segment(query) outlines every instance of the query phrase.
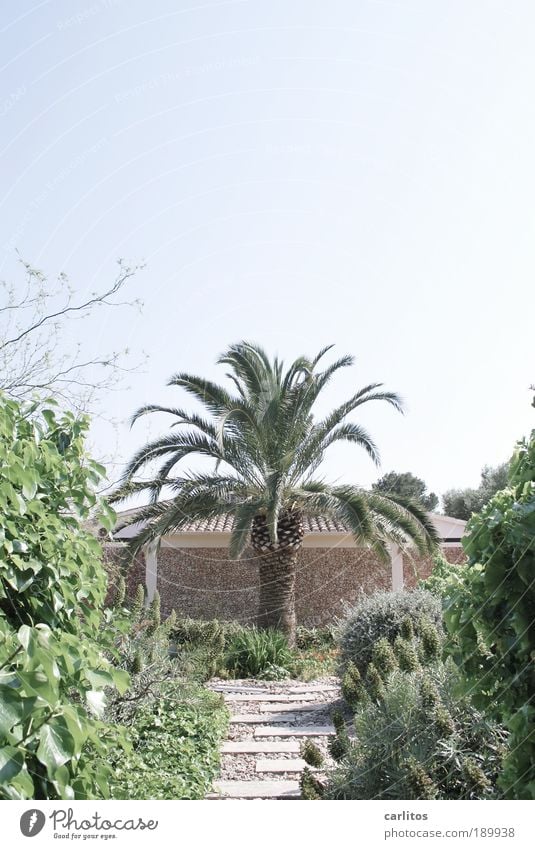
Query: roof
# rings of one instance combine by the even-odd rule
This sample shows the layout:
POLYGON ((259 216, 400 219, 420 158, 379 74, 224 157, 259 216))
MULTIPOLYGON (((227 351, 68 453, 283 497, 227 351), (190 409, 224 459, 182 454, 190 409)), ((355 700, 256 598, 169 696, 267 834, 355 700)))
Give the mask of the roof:
MULTIPOLYGON (((230 534, 234 525, 234 516, 224 516, 202 519, 194 519, 181 526, 173 535, 208 534, 230 534)), ((347 525, 337 519, 303 516, 303 522, 305 534, 351 534, 351 531, 347 525)), ((458 539, 463 535, 466 522, 462 520, 438 514, 430 513, 429 515, 442 539, 458 539)), ((141 523, 134 523, 114 534, 115 540, 126 539, 131 537, 140 530, 141 523)), ((118 514, 119 526, 122 519, 130 515, 135 515, 136 510, 134 509, 118 514)))

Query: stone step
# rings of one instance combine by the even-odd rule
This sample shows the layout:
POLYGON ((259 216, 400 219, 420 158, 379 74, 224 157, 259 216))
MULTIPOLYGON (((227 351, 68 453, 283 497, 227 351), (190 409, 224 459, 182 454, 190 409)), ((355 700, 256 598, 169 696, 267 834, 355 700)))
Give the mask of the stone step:
POLYGON ((214 782, 214 793, 207 798, 214 798, 255 799, 275 799, 300 798, 299 782, 294 780, 254 780, 248 781, 232 780, 214 782))
POLYGON ((271 694, 267 693, 261 694, 256 693, 252 694, 230 692, 225 694, 227 701, 262 702, 283 703, 305 701, 312 701, 316 699, 316 694, 312 693, 296 694, 271 694))
POLYGON ((270 713, 266 712, 260 713, 247 713, 230 715, 230 724, 249 724, 272 723, 298 723, 304 720, 309 721, 316 711, 311 710, 301 713, 295 713, 288 711, 281 711, 270 713))
POLYGON ((265 687, 244 686, 234 685, 212 685, 208 688, 215 692, 219 692, 223 694, 229 694, 233 693, 244 694, 265 694, 269 692, 265 687))
POLYGON ((249 753, 253 754, 270 753, 299 753, 301 744, 297 741, 258 741, 253 739, 242 741, 227 741, 221 746, 221 754, 232 754, 249 753))
POLYGON ((340 692, 340 687, 337 685, 305 684, 299 685, 289 685, 286 690, 289 693, 318 692, 340 692))
POLYGON ((256 763, 256 773, 269 773, 302 772, 307 765, 305 760, 301 758, 289 759, 280 758, 282 759, 258 759, 256 763))
POLYGON ((296 726, 276 726, 262 725, 254 730, 254 734, 255 738, 266 737, 282 737, 293 736, 297 737, 320 736, 327 736, 335 734, 334 726, 330 725, 321 725, 296 726))
POLYGON ((293 712, 297 710, 300 710, 307 713, 327 710, 332 709, 332 703, 317 702, 313 703, 300 703, 293 702, 288 704, 278 704, 274 705, 270 703, 260 703, 258 707, 259 711, 265 713, 276 713, 293 712))

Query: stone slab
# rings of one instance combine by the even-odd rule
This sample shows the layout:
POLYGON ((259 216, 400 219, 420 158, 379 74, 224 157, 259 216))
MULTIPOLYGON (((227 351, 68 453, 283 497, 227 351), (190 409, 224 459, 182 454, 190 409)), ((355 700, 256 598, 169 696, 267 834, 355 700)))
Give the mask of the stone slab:
POLYGON ((285 694, 253 693, 249 694, 240 692, 225 692, 224 695, 228 701, 260 702, 287 703, 303 701, 311 701, 317 698, 316 693, 290 694, 285 694))
POLYGON ((256 773, 269 773, 302 772, 307 765, 305 760, 301 758, 289 759, 280 759, 258 759, 256 763, 256 773))
POLYGON ((268 692, 265 687, 257 687, 253 684, 210 684, 209 687, 217 693, 266 693, 268 692))
POLYGON ((266 737, 276 737, 293 736, 297 737, 320 736, 327 736, 335 734, 334 726, 330 725, 321 725, 296 726, 273 726, 263 725, 255 729, 254 734, 255 738, 266 737))
POLYGON ((226 798, 265 799, 298 798, 300 797, 299 781, 287 780, 253 780, 249 781, 231 780, 226 781, 219 781, 214 783, 214 793, 226 798))
POLYGON ((221 754, 232 754, 249 753, 253 754, 270 753, 297 753, 301 750, 299 741, 278 741, 256 740, 255 739, 242 741, 227 741, 221 746, 221 754))
POLYGON ((328 711, 330 707, 333 710, 332 703, 315 702, 311 703, 292 702, 287 704, 282 704, 260 703, 258 708, 260 712, 267 713, 277 713, 292 712, 298 710, 309 713, 309 712, 328 711))
POLYGON ((313 709, 302 713, 295 713, 288 711, 281 711, 269 713, 268 712, 235 714, 230 716, 230 723, 235 724, 285 723, 300 723, 304 721, 310 722, 315 712, 313 709))

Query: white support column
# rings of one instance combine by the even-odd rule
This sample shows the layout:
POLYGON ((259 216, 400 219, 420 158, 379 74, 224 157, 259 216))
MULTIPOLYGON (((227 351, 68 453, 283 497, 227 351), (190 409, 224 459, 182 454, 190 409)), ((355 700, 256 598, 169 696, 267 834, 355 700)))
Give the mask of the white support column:
POLYGON ((392 591, 402 591, 404 587, 403 555, 401 550, 397 544, 391 543, 389 547, 390 548, 392 584, 392 591))
POLYGON ((144 546, 145 568, 146 600, 147 605, 151 603, 157 589, 157 574, 158 570, 157 557, 158 541, 154 541, 144 546))

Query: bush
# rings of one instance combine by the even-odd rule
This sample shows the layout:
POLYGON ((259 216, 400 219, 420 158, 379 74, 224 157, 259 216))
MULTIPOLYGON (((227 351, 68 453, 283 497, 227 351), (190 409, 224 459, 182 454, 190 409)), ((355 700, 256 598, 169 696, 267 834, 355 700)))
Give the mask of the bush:
POLYGON ((470 559, 463 576, 445 608, 446 625, 453 638, 451 649, 465 676, 467 689, 473 693, 476 704, 508 727, 511 732, 510 747, 500 784, 507 798, 535 798, 535 708, 532 703, 534 686, 533 666, 535 634, 535 430, 529 440, 519 443, 510 467, 510 486, 495 495, 480 513, 469 521, 463 545, 470 559))
POLYGON ((439 598, 444 606, 462 582, 464 574, 467 568, 466 564, 455 564, 449 563, 442 553, 438 553, 433 558, 434 564, 433 569, 429 577, 424 580, 420 581, 418 585, 420 589, 426 590, 439 598))
POLYGON ((169 650, 169 630, 173 620, 172 616, 164 622, 160 622, 159 597, 156 593, 152 604, 145 608, 145 591, 139 586, 131 611, 122 608, 109 625, 110 631, 119 621, 120 626, 115 635, 113 653, 116 665, 128 672, 130 676, 130 685, 128 691, 123 694, 109 693, 109 702, 105 715, 107 720, 130 726, 133 717, 141 705, 158 699, 170 680, 178 678, 182 675, 182 668, 177 659, 171 658, 169 650))
POLYGON ((177 647, 186 645, 191 646, 209 645, 213 647, 227 648, 232 638, 245 629, 238 622, 222 622, 218 620, 201 620, 190 618, 178 618, 170 631, 170 638, 172 642, 176 643, 177 647))
POLYGON ((371 660, 375 644, 383 637, 392 645, 396 638, 401 635, 404 621, 408 618, 412 624, 414 631, 418 634, 423 619, 435 625, 440 635, 443 635, 441 603, 429 592, 422 590, 415 590, 408 592, 378 592, 364 598, 353 608, 345 622, 341 627, 340 646, 340 660, 342 676, 345 672, 349 662, 353 662, 363 676, 371 660))
POLYGON ((335 645, 336 639, 335 629, 330 627, 312 628, 299 625, 296 630, 296 645, 299 650, 318 649, 327 649, 331 648, 335 645))
POLYGON ((100 543, 83 527, 94 509, 103 525, 110 529, 114 515, 94 494, 105 470, 84 454, 84 437, 89 423, 70 414, 58 418, 53 410, 0 398, 0 671, 0 798, 17 799, 101 798, 107 795, 109 749, 122 739, 118 731, 101 720, 106 701, 104 688, 117 687, 123 692, 128 684, 128 674, 112 665, 95 639, 103 622, 102 608, 106 591, 106 574, 102 565, 100 543))
POLYGON ((219 745, 227 727, 228 715, 221 697, 196 685, 168 681, 163 685, 159 697, 140 704, 131 718, 129 733, 134 751, 127 756, 119 755, 114 764, 114 775, 111 783, 111 797, 117 799, 203 799, 219 769, 219 745))
POLYGON ((469 700, 454 695, 459 682, 456 667, 451 662, 410 673, 397 670, 391 674, 379 698, 364 700, 357 709, 355 716, 356 741, 348 742, 343 728, 331 742, 330 751, 341 763, 330 776, 326 792, 327 799, 479 799, 497 797, 497 781, 505 748, 505 733, 473 707, 469 700), (337 747, 337 737, 341 733, 343 738, 337 747))
POLYGON ((260 630, 252 628, 235 635, 232 639, 225 658, 226 668, 236 677, 250 678, 267 676, 272 677, 288 677, 293 667, 294 657, 285 637, 282 633, 274 630, 260 630))

